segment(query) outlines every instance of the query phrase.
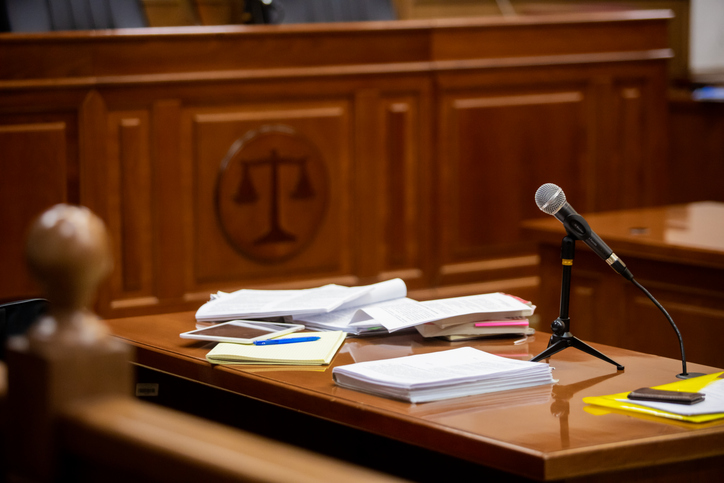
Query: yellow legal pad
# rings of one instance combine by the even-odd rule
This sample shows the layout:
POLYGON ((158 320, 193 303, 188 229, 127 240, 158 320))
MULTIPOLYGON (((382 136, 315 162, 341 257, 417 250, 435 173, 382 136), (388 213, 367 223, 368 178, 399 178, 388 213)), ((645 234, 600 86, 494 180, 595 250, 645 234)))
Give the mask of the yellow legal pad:
MULTIPOLYGON (((627 397, 630 391, 626 392, 598 397, 587 397, 583 398, 583 402, 590 404, 661 417, 687 422, 702 423, 724 418, 724 412, 715 412, 704 414, 691 415, 679 414, 638 404, 633 400, 628 400, 627 397)), ((710 384, 717 381, 723 381, 722 376, 724 372, 720 372, 653 387, 659 389, 687 392, 702 392, 710 384)))
POLYGON ((251 344, 219 343, 205 356, 208 361, 215 364, 263 364, 286 365, 328 365, 344 341, 347 334, 343 331, 330 331, 325 332, 301 333, 297 332, 280 337, 278 339, 312 336, 320 337, 320 340, 304 342, 273 345, 262 345, 258 346, 251 344))

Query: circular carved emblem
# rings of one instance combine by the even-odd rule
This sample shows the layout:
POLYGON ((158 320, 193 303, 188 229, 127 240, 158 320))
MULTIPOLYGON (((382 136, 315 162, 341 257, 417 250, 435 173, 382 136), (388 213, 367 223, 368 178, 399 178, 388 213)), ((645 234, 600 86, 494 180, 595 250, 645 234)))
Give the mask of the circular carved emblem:
POLYGON ((318 150, 311 142, 289 126, 264 126, 249 132, 233 144, 223 161, 217 180, 216 195, 216 209, 221 228, 229 243, 241 254, 255 261, 271 263, 283 261, 296 255, 312 241, 321 224, 326 207, 328 194, 328 182, 324 163, 318 150))

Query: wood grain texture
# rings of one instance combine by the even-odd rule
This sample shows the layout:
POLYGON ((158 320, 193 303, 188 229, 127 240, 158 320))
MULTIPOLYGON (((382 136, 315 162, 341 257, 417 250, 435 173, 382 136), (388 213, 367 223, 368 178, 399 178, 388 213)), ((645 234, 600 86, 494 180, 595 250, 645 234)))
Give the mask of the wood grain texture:
MULTIPOLYGON (((537 265, 535 245, 521 234, 519 221, 539 216, 532 199, 537 186, 554 181, 585 200, 579 209, 590 211, 652 205, 667 197, 659 188, 669 184, 665 155, 666 25, 669 11, 617 11, 604 13, 522 16, 515 19, 486 18, 337 24, 150 29, 130 31, 0 35, 0 119, 4 125, 65 122, 64 143, 51 153, 64 170, 69 201, 85 204, 107 221, 114 243, 116 272, 99 293, 97 311, 106 317, 198 308, 211 292, 249 287, 305 287, 326 283, 360 284, 401 276, 415 296, 456 295, 505 289, 527 298, 535 296, 537 265), (307 240, 303 246, 270 245, 265 255, 235 246, 268 223, 272 193, 267 182, 254 209, 236 219, 238 205, 215 202, 224 159, 240 139, 273 126, 288 126, 320 153, 315 185, 327 176, 323 214, 291 201, 295 172, 282 170, 276 200, 290 238, 307 240), (635 190, 620 185, 621 171, 635 190)), ((26 148, 37 161, 49 155, 36 143, 22 141, 0 146, 6 159, 19 159, 26 148)), ((0 299, 34 295, 30 286, 0 292, 0 299)), ((20 233, 29 216, 21 213, 10 225, 20 233)), ((295 157, 269 145, 264 156, 295 157)), ((26 192, 32 184, 17 172, 26 192)), ((8 253, 19 252, 17 241, 10 244, 8 253)))

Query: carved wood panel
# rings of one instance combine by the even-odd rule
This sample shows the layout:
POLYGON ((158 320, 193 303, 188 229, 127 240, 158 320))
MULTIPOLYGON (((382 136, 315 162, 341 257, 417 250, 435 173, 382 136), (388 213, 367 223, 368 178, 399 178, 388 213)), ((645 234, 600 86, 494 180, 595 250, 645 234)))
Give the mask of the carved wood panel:
POLYGON ((191 166, 190 190, 193 232, 186 232, 189 261, 192 260, 189 287, 195 288, 249 280, 261 281, 302 273, 310 277, 321 277, 350 272, 349 179, 350 168, 349 137, 349 106, 339 102, 312 104, 283 104, 267 106, 243 106, 221 109, 185 109, 184 119, 192 128, 193 151, 182 153, 191 166))

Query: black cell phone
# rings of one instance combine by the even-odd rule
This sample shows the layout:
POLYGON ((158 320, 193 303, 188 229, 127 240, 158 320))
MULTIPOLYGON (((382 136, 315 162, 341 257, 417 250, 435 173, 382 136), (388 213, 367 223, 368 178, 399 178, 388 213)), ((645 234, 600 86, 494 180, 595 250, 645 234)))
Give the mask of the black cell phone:
POLYGON ((667 390, 656 389, 648 387, 643 387, 629 393, 628 398, 634 400, 639 400, 671 403, 691 405, 700 402, 704 400, 705 395, 701 393, 683 392, 667 390))

